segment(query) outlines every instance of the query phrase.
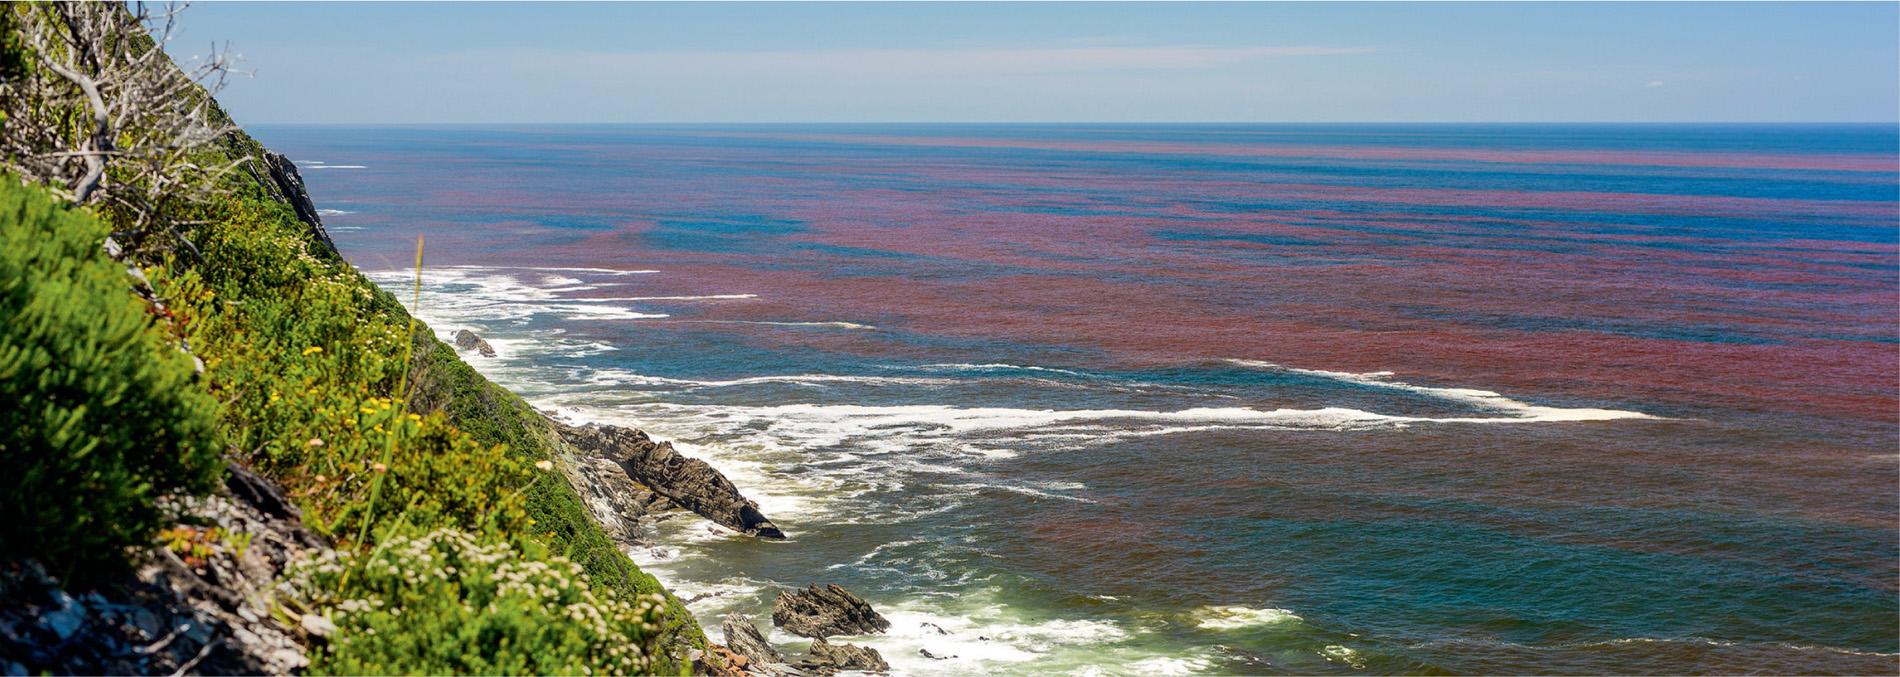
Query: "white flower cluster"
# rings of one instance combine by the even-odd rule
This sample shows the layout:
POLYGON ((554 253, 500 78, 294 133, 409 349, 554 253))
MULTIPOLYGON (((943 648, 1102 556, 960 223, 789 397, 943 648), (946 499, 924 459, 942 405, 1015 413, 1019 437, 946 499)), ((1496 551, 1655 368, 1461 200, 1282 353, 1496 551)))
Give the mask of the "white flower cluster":
POLYGON ((527 611, 534 626, 566 625, 586 642, 585 656, 572 656, 574 665, 594 664, 589 674, 635 673, 650 665, 638 639, 654 637, 661 629, 665 597, 655 594, 626 601, 611 593, 597 596, 580 566, 564 558, 552 557, 547 561, 530 560, 505 542, 483 545, 474 535, 443 528, 420 537, 392 537, 364 558, 347 552, 327 552, 294 568, 286 578, 286 585, 295 596, 333 617, 340 630, 337 644, 348 643, 351 628, 367 629, 371 616, 406 618, 402 608, 409 603, 436 604, 457 599, 462 614, 493 615, 505 608, 527 611))

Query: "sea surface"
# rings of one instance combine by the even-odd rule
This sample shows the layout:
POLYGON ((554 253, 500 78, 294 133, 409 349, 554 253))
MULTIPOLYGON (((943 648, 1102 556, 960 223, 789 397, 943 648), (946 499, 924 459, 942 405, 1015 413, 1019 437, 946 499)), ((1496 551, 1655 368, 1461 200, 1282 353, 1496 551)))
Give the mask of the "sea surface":
POLYGON ((1870 125, 728 125, 722 126, 264 127, 255 136, 297 161, 343 255, 410 304, 416 238, 427 238, 418 313, 441 335, 471 328, 497 347, 498 358, 465 357, 485 375, 570 420, 637 426, 726 472, 791 538, 779 543, 738 536, 691 517, 665 521, 636 559, 686 600, 715 638, 724 613, 748 613, 787 651, 808 642, 769 627, 775 590, 834 582, 864 597, 895 623, 888 635, 836 640, 873 646, 903 675, 1897 673, 1900 656, 1900 129, 1870 125))

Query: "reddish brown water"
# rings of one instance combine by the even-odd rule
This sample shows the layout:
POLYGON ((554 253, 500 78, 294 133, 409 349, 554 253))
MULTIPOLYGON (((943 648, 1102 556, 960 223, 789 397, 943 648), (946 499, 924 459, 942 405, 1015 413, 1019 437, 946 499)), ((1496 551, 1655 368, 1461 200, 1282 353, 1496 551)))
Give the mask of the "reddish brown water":
POLYGON ((430 247, 422 314, 439 330, 474 328, 503 349, 486 374, 580 418, 639 424, 726 468, 795 538, 771 545, 668 526, 664 560, 642 554, 676 589, 725 593, 695 606, 709 621, 728 610, 770 614, 764 587, 838 581, 895 614, 894 636, 869 641, 913 673, 1067 672, 1891 673, 1900 668, 1895 481, 1900 480, 1900 303, 1895 129, 1880 126, 782 127, 267 129, 260 136, 301 163, 345 254, 395 287, 420 232, 430 247))

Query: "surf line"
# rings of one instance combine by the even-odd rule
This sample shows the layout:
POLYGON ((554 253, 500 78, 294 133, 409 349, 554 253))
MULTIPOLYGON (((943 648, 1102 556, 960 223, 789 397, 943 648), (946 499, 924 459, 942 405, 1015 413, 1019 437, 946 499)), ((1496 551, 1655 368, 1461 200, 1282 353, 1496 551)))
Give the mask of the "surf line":
POLYGON ((824 327, 878 331, 878 327, 856 323, 839 321, 825 322, 791 322, 769 321, 721 320, 674 320, 675 323, 745 324, 758 325, 796 327, 824 327))
POLYGON ((1631 419, 1672 420, 1635 411, 1594 408, 1566 408, 1535 405, 1509 398, 1497 392, 1473 389, 1423 386, 1388 379, 1395 374, 1389 371, 1356 373, 1294 368, 1270 362, 1228 358, 1227 363, 1246 368, 1269 369, 1385 389, 1411 392, 1507 415, 1499 417, 1457 417, 1445 418, 1390 416, 1378 415, 1381 419, 1400 422, 1465 422, 1488 423, 1592 421, 1631 419))

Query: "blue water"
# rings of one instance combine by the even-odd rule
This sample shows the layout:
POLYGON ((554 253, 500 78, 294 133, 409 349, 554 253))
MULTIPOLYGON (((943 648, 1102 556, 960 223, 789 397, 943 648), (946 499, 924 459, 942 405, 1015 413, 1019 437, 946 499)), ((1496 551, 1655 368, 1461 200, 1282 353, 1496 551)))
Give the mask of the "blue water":
MULTIPOLYGON (((684 517, 663 522, 634 557, 681 595, 709 628, 728 611, 768 618, 775 589, 836 582, 866 598, 895 623, 889 635, 841 640, 874 646, 903 674, 1776 673, 1894 674, 1900 667, 1900 548, 1895 491, 1900 475, 1900 131, 1889 125, 756 125, 437 128, 263 128, 255 135, 299 162, 342 252, 392 291, 408 289, 415 236, 428 238, 419 315, 441 334, 472 328, 497 346, 499 358, 464 357, 487 376, 568 419, 638 426, 723 469, 792 538, 762 543, 684 517)), ((772 632, 784 650, 803 650, 798 637, 772 632)))

